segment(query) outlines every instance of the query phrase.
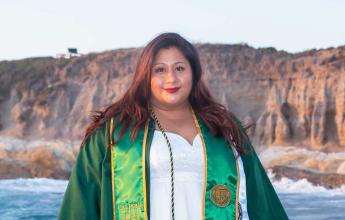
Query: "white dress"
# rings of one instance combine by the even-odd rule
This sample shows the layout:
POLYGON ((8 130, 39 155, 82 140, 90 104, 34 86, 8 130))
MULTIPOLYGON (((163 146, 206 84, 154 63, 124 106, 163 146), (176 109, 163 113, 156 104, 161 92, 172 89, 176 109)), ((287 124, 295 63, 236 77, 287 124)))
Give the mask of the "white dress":
MULTIPOLYGON (((178 134, 171 132, 165 132, 171 144, 174 158, 174 199, 175 219, 180 220, 198 220, 202 219, 202 209, 204 173, 204 153, 201 138, 199 134, 196 135, 191 146, 185 138, 178 134)), ((170 170, 170 161, 169 150, 165 139, 161 131, 155 129, 150 151, 150 220, 167 220, 171 218, 171 193, 170 170)), ((245 184, 240 182, 241 187, 240 192, 240 201, 242 208, 246 211, 245 184)), ((244 173, 240 165, 241 177, 243 177, 244 173)), ((242 219, 245 219, 246 212, 242 219)))

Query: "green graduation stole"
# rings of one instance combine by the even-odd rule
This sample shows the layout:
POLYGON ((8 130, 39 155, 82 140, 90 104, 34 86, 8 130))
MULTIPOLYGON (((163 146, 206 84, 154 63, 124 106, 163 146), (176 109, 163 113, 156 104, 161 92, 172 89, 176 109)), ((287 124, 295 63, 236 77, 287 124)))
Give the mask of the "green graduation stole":
MULTIPOLYGON (((132 143, 130 140, 130 130, 129 128, 116 145, 111 144, 111 160, 113 216, 115 220, 132 219, 149 219, 150 204, 149 199, 149 192, 150 188, 149 181, 149 147, 153 138, 154 126, 154 120, 150 119, 146 123, 145 127, 140 130, 132 143)), ((202 215, 203 219, 238 219, 238 192, 239 188, 238 165, 232 148, 223 137, 214 137, 202 121, 200 117, 192 110, 195 123, 202 140, 205 164, 204 169, 204 183, 202 211, 202 215)), ((121 128, 121 123, 113 132, 114 123, 112 118, 110 130, 115 140, 121 128)))

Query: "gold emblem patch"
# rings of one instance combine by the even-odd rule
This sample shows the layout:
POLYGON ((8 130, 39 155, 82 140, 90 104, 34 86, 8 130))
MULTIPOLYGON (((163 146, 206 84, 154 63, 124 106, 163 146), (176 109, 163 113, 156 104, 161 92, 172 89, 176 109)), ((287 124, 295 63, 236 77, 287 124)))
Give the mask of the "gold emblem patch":
POLYGON ((226 207, 230 202, 230 191, 228 187, 226 185, 222 184, 218 184, 211 188, 210 195, 211 200, 216 206, 221 207, 226 207))

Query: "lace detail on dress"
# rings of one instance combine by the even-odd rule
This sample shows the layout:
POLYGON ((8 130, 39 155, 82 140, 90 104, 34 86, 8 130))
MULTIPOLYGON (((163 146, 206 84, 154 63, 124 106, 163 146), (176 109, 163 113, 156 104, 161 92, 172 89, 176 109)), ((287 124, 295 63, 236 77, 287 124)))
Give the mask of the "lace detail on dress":
MULTIPOLYGON (((198 134, 195 138, 191 146, 186 139, 176 133, 166 132, 167 135, 171 144, 174 158, 175 208, 175 219, 184 220, 198 220, 202 219, 202 211, 204 162, 203 149, 201 138, 198 134)), ((168 147, 163 135, 160 131, 155 131, 151 146, 150 155, 150 219, 153 220, 170 219, 171 198, 170 173, 170 160, 168 147)))
MULTIPOLYGON (((193 144, 194 145, 190 145, 186 139, 179 135, 175 133, 170 132, 166 132, 167 135, 171 144, 174 160, 174 173, 175 181, 182 181, 203 182, 204 165, 203 160, 204 160, 202 142, 198 133, 194 139, 193 144)), ((150 177, 152 182, 170 182, 170 160, 168 147, 163 135, 160 131, 155 130, 154 136, 151 147, 150 154, 150 177)))

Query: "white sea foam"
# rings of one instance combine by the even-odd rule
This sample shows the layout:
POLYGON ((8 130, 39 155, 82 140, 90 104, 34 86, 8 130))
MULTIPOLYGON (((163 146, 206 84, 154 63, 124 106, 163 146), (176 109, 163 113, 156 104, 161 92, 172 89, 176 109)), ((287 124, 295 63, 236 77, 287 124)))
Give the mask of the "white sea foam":
MULTIPOLYGON (((37 216, 40 216, 44 219, 57 219, 58 208, 61 204, 63 193, 65 192, 68 182, 67 180, 61 180, 41 178, 27 179, 16 179, 0 180, 0 219, 21 219, 24 215, 26 219, 36 219, 37 216)), ((274 180, 274 174, 268 169, 268 174, 285 208, 290 219, 307 220, 312 219, 316 220, 331 219, 344 219, 345 215, 343 207, 345 206, 345 186, 337 189, 330 190, 320 186, 315 186, 304 179, 296 181, 283 177, 280 181, 274 180)))
MULTIPOLYGON (((65 191, 69 180, 60 180, 44 178, 35 178, 27 179, 19 178, 17 179, 12 179, 0 180, 0 190, 16 191, 37 192, 47 192, 60 193, 65 191)), ((268 170, 268 175, 275 189, 279 193, 319 193, 331 195, 344 195, 345 191, 345 185, 339 188, 333 189, 327 189, 322 186, 316 186, 309 182, 305 179, 297 180, 297 181, 284 177, 279 180, 274 179, 274 175, 271 170, 268 170)))
POLYGON ((309 193, 307 194, 315 193, 319 193, 319 194, 332 196, 337 195, 344 195, 345 191, 345 185, 342 185, 341 187, 333 189, 328 189, 322 186, 318 186, 314 185, 305 179, 301 179, 296 181, 285 177, 283 177, 279 180, 274 180, 274 175, 270 169, 269 169, 267 173, 275 189, 278 193, 309 193))
POLYGON ((67 180, 60 180, 44 178, 35 178, 27 179, 19 178, 17 179, 12 179, 0 180, 0 191, 18 192, 22 191, 29 192, 42 192, 57 193, 61 193, 65 192, 68 182, 67 180))

